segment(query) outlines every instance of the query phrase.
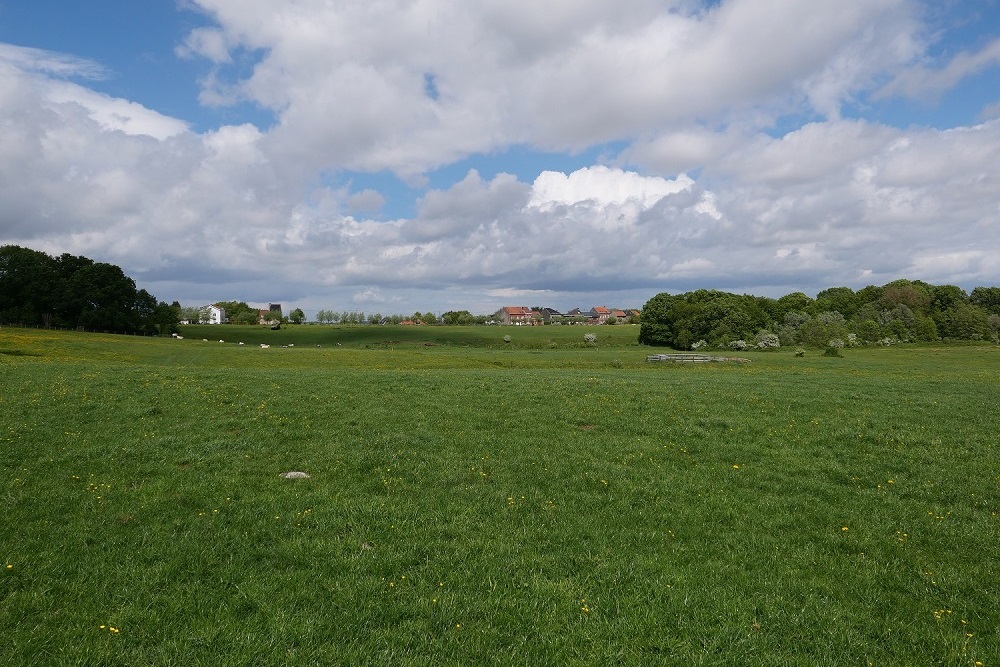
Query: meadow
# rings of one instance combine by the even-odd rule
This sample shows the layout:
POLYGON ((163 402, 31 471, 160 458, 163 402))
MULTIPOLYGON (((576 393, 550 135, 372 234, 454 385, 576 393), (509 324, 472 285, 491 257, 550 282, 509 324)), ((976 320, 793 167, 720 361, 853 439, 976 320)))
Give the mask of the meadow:
POLYGON ((969 665, 1000 666, 1000 461, 997 406, 1000 348, 985 344, 847 349, 842 359, 785 350, 741 353, 751 364, 646 363, 654 349, 636 345, 637 327, 285 327, 281 329, 182 326, 183 340, 0 328, 0 572, 0 665, 969 665), (309 479, 282 479, 285 471, 306 471, 309 479), (599 333, 595 347, 582 343, 588 332, 599 333))

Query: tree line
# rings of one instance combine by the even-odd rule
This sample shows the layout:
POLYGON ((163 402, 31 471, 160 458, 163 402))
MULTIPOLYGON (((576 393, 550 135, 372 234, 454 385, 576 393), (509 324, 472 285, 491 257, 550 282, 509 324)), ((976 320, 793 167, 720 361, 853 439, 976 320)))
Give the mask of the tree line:
POLYGON ((474 315, 467 310, 455 311, 447 311, 439 316, 430 311, 426 312, 417 311, 412 314, 398 314, 366 313, 362 311, 349 311, 319 310, 316 315, 316 322, 327 324, 392 324, 396 325, 406 322, 418 323, 430 325, 438 324, 453 325, 466 325, 485 324, 490 321, 493 315, 474 315))
POLYGON ((158 334, 177 331, 178 310, 156 298, 143 289, 136 289, 136 283, 117 266, 66 253, 54 257, 42 252, 13 245, 0 246, 0 323, 33 326, 79 328, 127 333, 158 334))
POLYGON ((649 300, 643 309, 639 343, 687 350, 699 347, 782 346, 826 347, 847 341, 870 344, 916 341, 956 340, 1000 340, 1000 287, 977 287, 970 293, 954 285, 933 285, 922 281, 898 280, 882 286, 871 286, 855 291, 847 287, 836 287, 820 291, 814 299, 799 291, 777 299, 711 290, 698 290, 681 294, 660 293, 649 300))

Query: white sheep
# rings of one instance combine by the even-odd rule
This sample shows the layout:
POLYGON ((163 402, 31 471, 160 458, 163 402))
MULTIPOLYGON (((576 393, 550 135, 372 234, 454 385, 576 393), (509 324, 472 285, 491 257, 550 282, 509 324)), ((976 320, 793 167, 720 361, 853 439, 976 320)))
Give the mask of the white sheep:
POLYGON ((266 349, 269 348, 269 345, 267 344, 260 344, 260 346, 262 349, 266 349))

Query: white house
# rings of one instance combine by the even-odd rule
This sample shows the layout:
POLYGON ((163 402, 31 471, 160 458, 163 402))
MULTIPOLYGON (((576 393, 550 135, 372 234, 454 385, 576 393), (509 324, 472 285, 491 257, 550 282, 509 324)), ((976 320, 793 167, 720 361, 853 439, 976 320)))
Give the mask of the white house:
POLYGON ((214 304, 205 306, 199 309, 200 319, 201 323, 212 324, 220 324, 224 322, 226 318, 225 309, 214 304))

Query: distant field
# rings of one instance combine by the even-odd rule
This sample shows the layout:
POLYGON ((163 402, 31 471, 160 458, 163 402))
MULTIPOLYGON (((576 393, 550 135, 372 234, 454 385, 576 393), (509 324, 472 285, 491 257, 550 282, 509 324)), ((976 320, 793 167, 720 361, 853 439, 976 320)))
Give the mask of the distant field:
POLYGON ((309 325, 283 325, 278 332, 259 326, 215 325, 193 325, 181 327, 183 336, 213 340, 230 338, 231 342, 328 345, 338 344, 359 347, 394 347, 414 345, 442 345, 466 347, 524 349, 552 347, 585 347, 584 336, 589 333, 597 336, 597 347, 605 346, 638 348, 639 325, 586 326, 571 325, 531 327, 503 326, 422 326, 326 325, 313 324, 309 325), (504 341, 505 336, 510 336, 510 343, 504 341))
POLYGON ((741 353, 751 364, 650 364, 634 327, 346 327, 311 325, 272 331, 255 327, 184 327, 183 341, 0 328, 0 491, 6 519, 0 527, 0 665, 475 665, 479 664, 1000 665, 1000 461, 997 408, 1000 349, 990 346, 916 347, 846 350, 842 359, 786 351, 741 353), (286 481, 279 472, 305 470, 312 478, 286 481), (590 331, 600 335, 594 348, 582 342, 590 331))

